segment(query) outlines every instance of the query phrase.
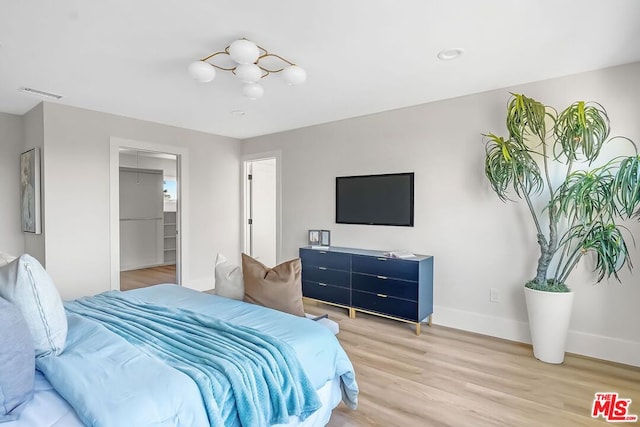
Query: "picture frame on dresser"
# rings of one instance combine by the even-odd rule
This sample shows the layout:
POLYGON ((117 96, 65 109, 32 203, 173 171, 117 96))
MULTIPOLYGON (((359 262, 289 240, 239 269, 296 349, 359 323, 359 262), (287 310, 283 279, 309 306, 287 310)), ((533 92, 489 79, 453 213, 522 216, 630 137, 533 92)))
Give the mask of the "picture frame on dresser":
POLYGON ((329 247, 330 245, 330 231, 328 230, 320 230, 320 240, 319 242, 320 246, 324 246, 329 247))
POLYGON ((319 245, 320 243, 321 230, 308 230, 308 244, 311 245, 319 245))

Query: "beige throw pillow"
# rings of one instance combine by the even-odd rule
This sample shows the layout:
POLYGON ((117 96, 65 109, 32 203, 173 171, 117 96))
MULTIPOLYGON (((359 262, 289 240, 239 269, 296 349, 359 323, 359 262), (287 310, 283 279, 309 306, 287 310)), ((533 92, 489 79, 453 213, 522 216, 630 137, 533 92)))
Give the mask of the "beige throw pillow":
POLYGON ((301 269, 301 262, 299 258, 287 261, 273 268, 269 268, 258 261, 243 253, 242 258, 242 266, 245 290, 244 301, 260 305, 299 316, 305 316, 302 300, 301 269))

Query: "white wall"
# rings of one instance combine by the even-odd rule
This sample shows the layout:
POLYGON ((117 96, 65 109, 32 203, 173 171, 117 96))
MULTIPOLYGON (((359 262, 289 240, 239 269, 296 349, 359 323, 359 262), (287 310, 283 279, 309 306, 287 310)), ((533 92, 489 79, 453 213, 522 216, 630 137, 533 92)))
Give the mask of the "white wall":
MULTIPOLYGON (((612 121, 613 134, 625 135, 640 143, 640 63, 509 88, 250 139, 243 142, 243 153, 247 155, 274 150, 282 150, 282 189, 283 257, 297 257, 299 247, 306 245, 307 229, 330 229, 332 245, 386 250, 401 249, 435 256, 434 323, 524 342, 530 342, 522 287, 525 281, 533 277, 538 251, 532 224, 523 204, 502 204, 491 190, 484 175, 484 146, 481 134, 491 132, 506 134, 505 111, 509 92, 521 92, 560 109, 579 99, 598 101, 606 107, 612 121), (335 224, 335 176, 387 173, 415 171, 415 228, 335 224), (499 289, 500 303, 489 302, 489 290, 493 287, 499 289)), ((576 293, 568 346, 569 351, 640 366, 640 311, 636 308, 640 299, 639 270, 632 275, 625 271, 621 272, 622 284, 615 282, 593 285, 595 279, 581 268, 568 281, 576 293)), ((640 240, 640 225, 632 221, 629 226, 636 238, 640 240)), ((640 252, 633 248, 633 263, 640 268, 640 252)))
POLYGON ((184 219, 190 223, 188 270, 190 277, 183 277, 183 284, 198 289, 213 288, 213 268, 216 251, 228 254, 233 261, 239 261, 239 232, 240 203, 239 194, 240 146, 237 140, 124 117, 55 104, 44 103, 44 179, 46 186, 44 201, 46 208, 46 258, 47 268, 65 299, 94 294, 110 289, 110 207, 109 203, 110 163, 110 137, 183 147, 189 152, 189 167, 183 174, 188 174, 190 201, 189 216, 184 219))
POLYGON ((43 109, 43 104, 39 104, 23 116, 24 132, 24 148, 25 150, 37 147, 41 148, 41 223, 42 234, 24 233, 24 246, 25 252, 38 259, 41 264, 46 267, 45 247, 46 235, 46 207, 44 201, 44 196, 46 189, 46 183, 43 177, 46 170, 44 159, 46 152, 44 148, 44 132, 43 109))
POLYGON ((9 253, 15 255, 19 255, 24 252, 24 237, 21 230, 20 211, 20 185, 19 181, 20 173, 19 167, 20 161, 20 153, 26 150, 23 144, 23 117, 5 113, 0 113, 0 232, 0 252, 9 253))

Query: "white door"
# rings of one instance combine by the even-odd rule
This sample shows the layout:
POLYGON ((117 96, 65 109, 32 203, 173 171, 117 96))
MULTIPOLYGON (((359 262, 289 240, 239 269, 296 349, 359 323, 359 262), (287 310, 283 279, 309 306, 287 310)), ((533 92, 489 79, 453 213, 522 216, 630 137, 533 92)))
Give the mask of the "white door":
POLYGON ((245 233, 247 237, 245 250, 249 255, 270 267, 275 266, 277 259, 277 199, 276 158, 247 161, 246 169, 248 173, 247 178, 247 208, 248 214, 247 229, 245 233))

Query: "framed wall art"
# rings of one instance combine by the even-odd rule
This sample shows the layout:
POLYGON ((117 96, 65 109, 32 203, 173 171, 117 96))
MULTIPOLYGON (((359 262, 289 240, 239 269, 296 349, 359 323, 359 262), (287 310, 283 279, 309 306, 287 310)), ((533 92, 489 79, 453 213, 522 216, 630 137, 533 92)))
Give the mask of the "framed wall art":
POLYGON ((21 219, 22 231, 28 233, 41 234, 41 205, 40 182, 40 151, 37 147, 20 154, 20 171, 21 177, 20 181, 21 219))

